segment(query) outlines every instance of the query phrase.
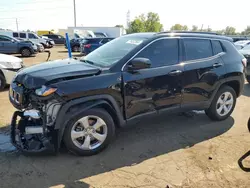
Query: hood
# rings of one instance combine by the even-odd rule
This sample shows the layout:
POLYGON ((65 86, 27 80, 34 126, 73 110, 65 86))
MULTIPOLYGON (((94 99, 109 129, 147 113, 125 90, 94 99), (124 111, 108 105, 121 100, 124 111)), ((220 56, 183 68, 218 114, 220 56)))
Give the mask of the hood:
POLYGON ((10 68, 17 69, 22 67, 22 59, 19 58, 11 55, 0 54, 0 68, 10 68))
POLYGON ((23 69, 19 72, 18 73, 15 78, 14 81, 23 85, 27 88, 30 89, 38 88, 44 85, 48 84, 48 82, 52 83, 62 79, 72 79, 81 77, 90 76, 97 74, 101 71, 99 68, 89 64, 87 64, 78 60, 72 59, 62 59, 64 60, 59 60, 47 62, 36 65, 23 69))

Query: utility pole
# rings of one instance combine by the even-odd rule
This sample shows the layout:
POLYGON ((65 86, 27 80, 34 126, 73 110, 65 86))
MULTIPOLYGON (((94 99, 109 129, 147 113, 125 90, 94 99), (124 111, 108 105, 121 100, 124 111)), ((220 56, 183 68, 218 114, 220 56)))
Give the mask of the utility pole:
POLYGON ((76 11, 75 0, 73 0, 74 8, 74 27, 76 27, 76 11))
POLYGON ((16 26, 18 32, 18 19, 16 17, 16 26))

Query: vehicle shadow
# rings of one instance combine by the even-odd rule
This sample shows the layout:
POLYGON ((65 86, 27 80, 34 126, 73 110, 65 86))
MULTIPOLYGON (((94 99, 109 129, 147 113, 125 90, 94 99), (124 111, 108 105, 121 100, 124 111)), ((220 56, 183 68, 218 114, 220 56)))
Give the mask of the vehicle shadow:
POLYGON ((242 94, 245 96, 246 96, 250 97, 250 84, 248 83, 247 82, 244 86, 244 89, 242 94))
MULTIPOLYGON (((117 138, 111 146, 97 155, 88 157, 80 157, 69 154, 66 152, 62 152, 56 157, 49 156, 37 157, 25 157, 21 163, 19 157, 23 157, 22 155, 17 157, 12 157, 12 166, 16 165, 19 170, 17 173, 15 169, 7 169, 9 173, 20 174, 23 178, 18 182, 27 183, 25 175, 31 180, 33 175, 35 178, 39 173, 39 185, 37 185, 35 179, 34 182, 30 181, 28 185, 38 187, 46 187, 62 185, 66 188, 71 187, 88 187, 88 185, 84 183, 82 179, 124 167, 138 164, 146 160, 184 148, 191 147, 196 144, 201 142, 218 136, 228 131, 234 125, 234 119, 231 117, 224 121, 216 122, 209 120, 205 114, 193 112, 187 115, 183 115, 160 116, 154 120, 150 119, 146 119, 135 125, 130 125, 123 129, 117 130, 117 138)), ((6 178, 1 177, 3 181, 6 178)))

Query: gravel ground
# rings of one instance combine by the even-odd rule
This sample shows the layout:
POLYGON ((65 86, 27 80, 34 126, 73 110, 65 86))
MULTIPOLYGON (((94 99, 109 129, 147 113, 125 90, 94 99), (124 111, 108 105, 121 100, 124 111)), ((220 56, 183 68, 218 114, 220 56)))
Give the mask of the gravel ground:
MULTIPOLYGON (((2 127, 0 137, 0 188, 6 188, 16 187, 25 188, 43 188, 47 187, 60 188, 87 187, 119 188, 126 187, 143 187, 148 188, 152 187, 171 188, 179 187, 184 188, 224 188, 249 187, 250 181, 250 177, 248 172, 250 167, 250 157, 247 158, 250 148, 250 135, 247 129, 247 121, 249 117, 250 99, 250 85, 246 84, 244 94, 238 99, 236 108, 231 117, 224 121, 220 122, 213 122, 207 118, 203 112, 189 112, 191 113, 159 117, 154 120, 146 120, 134 125, 118 131, 116 139, 112 145, 104 151, 96 156, 86 157, 80 157, 74 156, 63 151, 57 156, 47 156, 35 157, 25 156, 19 153, 9 144, 7 135, 9 129, 2 127), (246 153, 246 158, 241 162, 244 167, 239 167, 238 161, 246 153)), ((7 97, 7 91, 0 93, 0 124, 7 125, 14 110, 10 104, 7 97)), ((63 47, 52 48, 51 59, 63 58, 67 57, 67 53, 63 47)), ((28 58, 24 59, 25 65, 31 65, 46 60, 46 54, 39 54, 34 58, 28 58)))

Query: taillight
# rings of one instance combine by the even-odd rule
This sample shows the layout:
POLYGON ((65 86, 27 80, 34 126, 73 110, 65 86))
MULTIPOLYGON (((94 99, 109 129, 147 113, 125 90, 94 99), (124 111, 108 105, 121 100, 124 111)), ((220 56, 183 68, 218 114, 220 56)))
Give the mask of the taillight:
POLYGON ((84 48, 90 48, 91 46, 91 44, 88 44, 84 45, 84 48))
POLYGON ((247 59, 245 58, 243 58, 242 61, 243 66, 246 67, 247 67, 247 59))

